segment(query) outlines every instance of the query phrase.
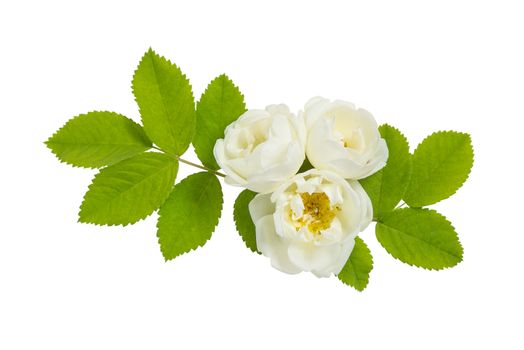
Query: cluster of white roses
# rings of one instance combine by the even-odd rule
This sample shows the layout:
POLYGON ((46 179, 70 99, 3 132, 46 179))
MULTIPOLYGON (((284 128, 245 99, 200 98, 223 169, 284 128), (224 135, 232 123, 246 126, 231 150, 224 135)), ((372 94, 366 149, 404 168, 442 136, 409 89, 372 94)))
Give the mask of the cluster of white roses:
POLYGON ((259 193, 249 204, 249 210, 256 229, 256 240, 258 251, 270 258, 272 266, 286 273, 309 271, 320 277, 326 277, 340 272, 352 252, 357 234, 366 228, 373 218, 371 200, 357 180, 367 177, 378 171, 387 163, 388 153, 386 142, 381 138, 375 118, 368 112, 344 101, 332 101, 317 97, 310 100, 298 116, 291 113, 286 105, 272 105, 263 110, 249 110, 226 128, 224 138, 217 141, 214 148, 215 158, 226 174, 226 180, 229 184, 238 185, 259 193), (314 168, 297 174, 306 157, 314 168))

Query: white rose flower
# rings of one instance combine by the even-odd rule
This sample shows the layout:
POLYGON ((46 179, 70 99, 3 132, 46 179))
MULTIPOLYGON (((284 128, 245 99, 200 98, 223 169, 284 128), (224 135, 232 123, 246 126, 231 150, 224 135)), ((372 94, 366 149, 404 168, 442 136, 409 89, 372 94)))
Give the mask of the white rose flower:
POLYGON ((351 254, 357 234, 366 228, 372 220, 372 206, 368 195, 357 181, 347 180, 332 172, 313 169, 304 173, 298 174, 283 184, 272 194, 259 194, 249 203, 249 211, 256 228, 256 241, 258 250, 264 255, 270 258, 272 266, 281 271, 291 274, 309 270, 318 277, 326 277, 340 272, 351 254))
POLYGON ((268 106, 265 110, 248 110, 225 129, 225 138, 217 140, 214 149, 214 155, 218 163, 226 174, 226 183, 242 186, 256 192, 265 193, 273 191, 276 187, 296 174, 305 159, 305 150, 306 132, 303 119, 292 114, 286 105, 281 104, 268 106))
POLYGON ((306 148, 306 153, 309 160, 314 167, 335 172, 345 178, 350 179, 361 179, 369 176, 378 171, 385 166, 388 156, 387 143, 382 139, 378 130, 378 126, 373 116, 367 111, 363 109, 356 109, 354 105, 348 102, 336 100, 332 102, 320 97, 315 97, 307 103, 304 110, 301 114, 304 118, 308 132, 306 148))

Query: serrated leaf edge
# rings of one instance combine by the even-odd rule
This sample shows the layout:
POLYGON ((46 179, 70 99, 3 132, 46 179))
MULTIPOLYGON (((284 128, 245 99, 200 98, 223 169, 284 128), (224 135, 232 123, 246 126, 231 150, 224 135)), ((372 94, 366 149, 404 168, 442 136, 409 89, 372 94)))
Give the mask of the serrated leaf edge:
MULTIPOLYGON (((399 201, 403 198, 411 180, 411 157, 409 141, 405 135, 397 128, 389 124, 386 123, 380 126, 386 126, 393 129, 401 135, 404 140, 405 141, 407 146, 408 152, 410 158, 408 160, 408 167, 409 169, 407 170, 409 174, 408 179, 408 183, 405 188, 403 192, 399 201)), ((382 181, 380 183, 379 200, 379 204, 382 200, 384 187, 382 181)), ((373 213, 374 215, 374 219, 377 220, 379 219, 378 214, 378 212, 376 217, 375 218, 375 213, 373 213)), ((382 177, 383 176, 383 172, 382 171, 381 176, 382 177)), ((394 210, 394 208, 390 211, 390 212, 394 210)), ((386 165, 387 167, 387 163, 386 161, 386 165)), ((387 140, 386 143, 387 145, 387 140)))
MULTIPOLYGON (((212 238, 216 228, 218 226, 222 213, 224 201, 223 198, 222 186, 220 184, 220 191, 222 195, 220 197, 220 207, 219 214, 213 227, 213 230, 209 239, 193 248, 191 248, 187 251, 181 253, 171 258, 167 259, 161 249, 161 253, 166 263, 167 262, 172 261, 179 257, 197 250, 205 245, 212 238)), ((173 190, 175 186, 188 180, 189 177, 196 174, 204 173, 208 173, 212 175, 218 179, 218 178, 215 174, 208 172, 196 172, 198 173, 191 174, 186 177, 176 184, 173 188, 173 190)), ((157 242, 160 248, 161 247, 160 243, 160 239, 158 236, 160 214, 156 224, 157 234, 157 242)), ((166 199, 172 194, 172 191, 166 199)), ((162 204, 158 210, 164 205, 162 204)))
MULTIPOLYGON (((61 159, 55 151, 49 146, 51 139, 55 137, 65 126, 67 124, 71 121, 80 117, 83 117, 91 113, 108 113, 117 115, 122 116, 141 128, 143 128, 141 124, 138 123, 132 119, 120 113, 112 111, 102 110, 92 110, 85 113, 78 114, 73 117, 69 119, 58 129, 44 142, 46 146, 52 153, 59 162, 69 165, 75 168, 86 169, 101 169, 107 166, 96 167, 94 166, 91 167, 87 166, 82 166, 73 164, 61 159)), ((150 148, 143 151, 146 152, 151 148, 153 144, 149 137, 143 132, 150 144, 150 148)), ((124 160, 130 158, 125 158, 124 160)))
POLYGON ((233 87, 237 90, 242 97, 244 107, 246 106, 245 101, 245 97, 243 93, 241 91, 238 85, 235 84, 232 79, 230 79, 228 75, 226 73, 222 73, 210 81, 201 95, 199 100, 196 104, 196 109, 198 109, 198 105, 199 105, 201 101, 203 96, 207 93, 213 83, 218 80, 221 79, 225 78, 226 81, 230 82, 233 87))
MULTIPOLYGON (((202 99, 208 92, 213 84, 220 79, 224 79, 228 82, 237 90, 239 94, 242 98, 242 102, 244 109, 246 109, 245 96, 241 91, 238 85, 233 82, 226 73, 223 73, 211 80, 206 87, 206 88, 200 97, 196 104, 195 113, 197 120, 195 127, 195 135, 199 126, 198 120, 199 112, 198 114, 199 107, 202 101, 202 99)), ((194 146, 195 155, 196 154, 199 160, 201 160, 201 150, 194 146)), ((221 101, 225 100, 223 92, 224 83, 222 83, 221 97, 221 101)), ((223 105, 221 105, 220 115, 223 110, 223 105)), ((217 167, 217 168, 213 170, 217 170, 221 167, 217 167)), ((194 136, 192 142, 193 144, 194 136)))
MULTIPOLYGON (((377 238, 377 240, 387 253, 396 260, 400 261, 404 264, 414 267, 419 268, 430 271, 440 271, 452 268, 456 266, 464 260, 464 249, 461 243, 456 230, 452 223, 443 215, 435 210, 427 208, 415 208, 417 207, 411 208, 398 208, 389 213, 390 215, 397 211, 401 211, 409 209, 432 212, 437 215, 441 217, 444 221, 448 223, 449 225, 457 235, 457 241, 460 248, 461 255, 459 260, 456 265, 441 267, 443 268, 429 268, 412 264, 413 263, 406 262, 392 255, 382 244, 377 238)), ((376 235, 376 227, 384 222, 378 221, 374 231, 376 235)))
MULTIPOLYGON (((236 199, 233 206, 233 217, 235 224, 235 228, 237 232, 244 244, 248 249, 254 253, 260 254, 262 253, 257 250, 254 250, 250 247, 248 246, 246 241, 238 228, 238 218, 236 214, 237 213, 235 209, 236 207, 236 199)), ((238 198, 242 192, 236 197, 238 198)))
MULTIPOLYGON (((355 239, 360 239, 363 243, 367 250, 371 259, 371 268, 369 272, 369 276, 366 282, 362 287, 361 289, 348 283, 347 283, 343 280, 337 277, 342 283, 353 288, 359 292, 361 292, 365 289, 366 289, 370 279, 371 272, 373 271, 374 263, 373 257, 370 250, 368 245, 366 244, 364 240, 357 236, 355 239)), ((351 258, 351 254, 349 258, 348 257, 348 262, 349 262, 351 258)), ((361 280, 357 278, 360 282, 361 280)), ((357 275, 356 273, 355 271, 355 275, 357 275)))
MULTIPOLYGON (((152 54, 156 56, 160 59, 164 61, 176 69, 187 83, 189 87, 193 102, 195 111, 195 117, 196 119, 195 97, 193 92, 193 88, 189 79, 179 66, 164 56, 159 54, 154 50, 150 46, 149 49, 144 53, 140 59, 138 64, 133 73, 133 76, 131 82, 131 88, 134 99, 138 107, 140 115, 141 117, 142 112, 139 104, 136 97, 134 86, 134 79, 137 72, 143 60, 148 54, 152 54)), ((184 151, 175 156, 180 156, 186 152, 189 147, 192 143, 196 129, 196 121, 192 131, 191 141, 184 151)), ((169 129, 169 132, 174 140, 177 138, 173 135, 172 130, 173 129, 169 129)), ((166 153, 171 153, 164 150, 156 144, 151 140, 153 144, 161 149, 166 153)), ((149 135, 147 137, 151 139, 149 135)), ((159 90, 160 95, 162 95, 160 92, 159 90)), ((155 74, 156 76, 156 69, 155 74)))
MULTIPOLYGON (((419 207, 412 206, 407 203, 404 198, 402 198, 411 208, 415 208, 419 209, 428 206, 436 204, 444 200, 448 199, 454 195, 458 192, 458 190, 462 188, 469 178, 475 163, 475 153, 474 149, 471 135, 469 133, 456 131, 452 130, 443 130, 437 131, 432 133, 424 138, 417 146, 417 147, 414 151, 411 156, 411 162, 413 162, 413 157, 418 147, 428 139, 433 136, 437 134, 453 134, 466 136, 468 140, 468 143, 471 149, 472 153, 472 162, 467 174, 462 183, 451 193, 447 197, 436 202, 419 207)), ((409 183, 408 186, 405 193, 409 187, 409 183)), ((411 176, 410 179, 411 182, 411 176)))
MULTIPOLYGON (((168 193, 163 200, 161 205, 151 213, 139 218, 135 221, 132 221, 128 223, 119 224, 101 224, 89 221, 83 221, 80 217, 80 213, 84 204, 86 195, 90 191, 92 186, 95 179, 100 173, 104 168, 103 168, 96 174, 95 174, 84 195, 79 209, 77 223, 88 224, 98 226, 102 226, 106 227, 111 226, 118 226, 125 227, 129 225, 133 225, 147 218, 157 211, 162 206, 169 196, 171 192, 168 193)), ((165 153, 161 152, 156 152, 144 152, 147 153, 156 153, 166 155, 165 153)), ((178 163, 178 159, 174 159, 175 162, 178 163)), ((116 163, 112 165, 119 164, 116 163)), ((178 173, 178 168, 177 171, 178 173)))

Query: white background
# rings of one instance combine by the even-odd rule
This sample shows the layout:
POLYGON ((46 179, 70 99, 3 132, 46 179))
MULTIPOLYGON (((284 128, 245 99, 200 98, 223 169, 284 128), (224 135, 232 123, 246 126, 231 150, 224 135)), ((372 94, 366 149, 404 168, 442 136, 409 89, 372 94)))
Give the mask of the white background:
MULTIPOLYGON (((261 1, 257 3, 220 1, 118 3, 91 0, 79 5, 71 1, 3 1, 0 6, 1 207, 0 264, 0 349, 314 349, 419 349, 524 348, 522 329, 524 321, 522 198, 522 160, 524 77, 524 12, 517 1, 401 1, 317 1, 261 1), (94 171, 74 168, 58 162, 42 143, 70 117, 92 110, 113 110, 140 120, 130 87, 131 76, 142 54, 149 46, 176 62, 190 78, 197 98, 211 79, 224 71, 240 86, 251 109, 283 101, 297 112, 312 95, 349 100, 372 112, 380 123, 388 122, 403 130, 413 147, 432 131, 451 129, 472 133, 476 156, 471 178, 454 197, 434 206, 454 223, 465 249, 464 261, 453 269, 437 272, 413 268, 393 259, 377 244, 372 226, 361 235, 373 251, 375 265, 368 288, 360 293, 334 279, 318 279, 308 273, 290 277, 271 268, 267 259, 247 251, 234 229, 231 207, 239 188, 227 187, 223 217, 208 245, 165 264, 155 234, 156 215, 127 228, 77 224, 77 209, 94 171)), ((179 180, 194 170, 181 166, 179 180)))

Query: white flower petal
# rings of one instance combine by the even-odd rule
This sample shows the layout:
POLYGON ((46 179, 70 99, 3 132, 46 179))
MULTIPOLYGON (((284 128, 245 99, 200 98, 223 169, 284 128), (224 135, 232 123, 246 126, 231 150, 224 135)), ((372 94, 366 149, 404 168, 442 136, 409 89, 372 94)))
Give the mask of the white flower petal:
POLYGON ((277 235, 274 228, 273 216, 269 215, 259 219, 256 223, 256 237, 257 249, 265 256, 269 258, 273 267, 285 273, 294 274, 301 272, 302 270, 292 263, 289 258, 287 252, 288 244, 284 239, 277 235))
POLYGON ((306 154, 311 163, 318 169, 333 171, 348 179, 359 179, 367 177, 381 169, 386 163, 388 156, 387 145, 380 135, 377 124, 373 116, 367 111, 363 109, 356 109, 353 104, 343 101, 330 101, 319 98, 315 98, 306 104, 303 114, 308 131, 306 147, 306 154))
POLYGON ((229 163, 224 151, 224 140, 220 139, 216 141, 213 151, 216 160, 220 167, 225 171, 227 175, 225 179, 229 184, 236 185, 243 185, 246 183, 245 179, 240 176, 236 171, 229 166, 229 163))
POLYGON ((271 194, 258 194, 251 200, 248 206, 251 217, 254 223, 263 217, 268 215, 272 215, 275 211, 275 204, 271 200, 271 194))
POLYGON ((296 194, 291 198, 290 203, 290 207, 293 212, 293 216, 294 215, 298 217, 302 216, 304 208, 303 200, 302 199, 300 195, 296 194))
POLYGON ((313 242, 317 245, 330 245, 341 241, 348 236, 348 232, 344 232, 340 219, 337 217, 335 217, 332 222, 330 227, 322 232, 321 238, 313 242))
POLYGON ((329 104, 329 100, 322 97, 316 97, 311 98, 306 104, 304 111, 299 114, 303 115, 307 130, 309 129, 316 123, 319 118, 321 118, 327 104, 329 104))
POLYGON ((361 209, 361 213, 359 231, 364 231, 369 225, 372 221, 373 217, 373 209, 371 200, 366 192, 363 188, 358 181, 350 181, 352 187, 358 195, 360 201, 359 205, 361 209))
POLYGON ((307 243, 298 241, 293 241, 289 243, 288 252, 290 261, 298 267, 305 271, 319 270, 323 270, 334 263, 332 262, 339 256, 341 249, 341 244, 334 244, 326 246, 317 246, 311 243, 307 243))
POLYGON ((306 128, 302 117, 298 117, 289 112, 288 106, 283 105, 272 105, 263 110, 248 110, 233 123, 226 127, 224 139, 218 140, 215 146, 214 153, 217 162, 226 174, 226 181, 231 184, 240 185, 258 193, 267 193, 272 191, 279 185, 293 176, 299 169, 305 158, 306 128))
POLYGON ((328 277, 332 274, 337 275, 342 269, 346 263, 350 256, 354 247, 355 243, 355 239, 349 239, 343 243, 341 247, 340 253, 334 261, 332 265, 330 265, 323 269, 314 270, 310 271, 318 277, 328 277))
MULTIPOLYGON (((346 180, 333 172, 315 169, 311 169, 284 182, 271 194, 257 195, 249 205, 250 212, 256 226, 257 244, 258 249, 266 256, 270 258, 273 266, 282 271, 290 273, 295 273, 301 271, 309 271, 320 277, 324 277, 339 273, 347 260, 353 248, 355 236, 371 222, 372 214, 371 201, 362 187, 356 180, 346 180), (335 217, 329 220, 328 226, 315 233, 310 231, 310 227, 307 220, 316 220, 311 211, 307 211, 301 195, 303 190, 310 190, 309 194, 315 192, 325 193, 332 209, 336 202, 337 207, 335 217)), ((307 205, 319 205, 310 203, 307 205)))

